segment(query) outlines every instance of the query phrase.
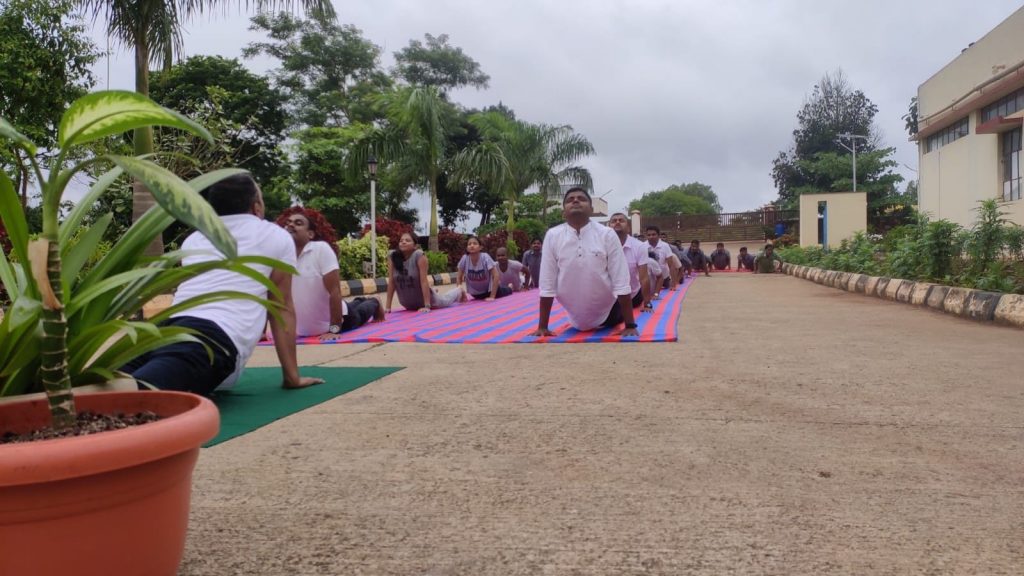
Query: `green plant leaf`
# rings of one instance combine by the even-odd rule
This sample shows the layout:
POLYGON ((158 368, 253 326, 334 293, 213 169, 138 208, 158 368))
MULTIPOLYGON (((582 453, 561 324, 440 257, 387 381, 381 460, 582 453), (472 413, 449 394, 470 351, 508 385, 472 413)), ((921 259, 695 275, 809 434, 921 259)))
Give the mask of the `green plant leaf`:
POLYGON ((84 233, 74 245, 67 243, 62 244, 62 264, 61 273, 65 288, 65 293, 73 293, 68 291, 68 287, 72 286, 73 282, 85 264, 93 254, 103 237, 113 218, 113 213, 107 213, 101 217, 84 233))
POLYGON ((173 315, 186 311, 197 306, 213 302, 238 299, 243 300, 250 300, 258 303, 268 308, 272 308, 277 305, 268 300, 246 293, 231 291, 220 291, 214 293, 199 295, 167 308, 150 319, 151 322, 158 323, 168 319, 173 315))
POLYGON ((108 158, 132 176, 146 184, 156 200, 169 214, 183 223, 194 228, 204 235, 220 252, 232 259, 237 253, 235 240, 211 206, 188 184, 169 171, 149 161, 123 156, 109 156, 108 158))
POLYGON ((188 181, 188 183, 195 191, 199 192, 212 185, 228 177, 240 174, 248 174, 247 170, 235 168, 226 168, 216 170, 203 174, 188 181))
POLYGON ((138 128, 150 126, 166 126, 183 130, 202 138, 213 144, 213 137, 204 127, 178 113, 160 106, 145 96, 135 92, 125 91, 101 91, 89 94, 75 101, 63 116, 60 125, 58 141, 60 146, 65 149, 138 128))
POLYGON ((14 250, 18 257, 19 262, 23 264, 28 262, 27 248, 28 244, 28 229, 21 203, 13 184, 13 183, 4 171, 0 170, 0 216, 6 229, 14 250))
POLYGON ((72 316, 92 301, 107 292, 112 291, 138 278, 152 277, 160 272, 159 268, 146 267, 134 269, 119 273, 92 284, 88 288, 76 291, 66 307, 65 312, 68 317, 72 316))
POLYGON ((0 137, 11 141, 17 146, 21 148, 33 156, 37 153, 37 148, 33 142, 21 133, 12 125, 0 116, 0 137))
POLYGON ((119 167, 115 167, 99 177, 84 197, 77 202, 72 210, 62 223, 60 227, 59 240, 62 246, 66 243, 99 198, 106 190, 124 171, 119 167))

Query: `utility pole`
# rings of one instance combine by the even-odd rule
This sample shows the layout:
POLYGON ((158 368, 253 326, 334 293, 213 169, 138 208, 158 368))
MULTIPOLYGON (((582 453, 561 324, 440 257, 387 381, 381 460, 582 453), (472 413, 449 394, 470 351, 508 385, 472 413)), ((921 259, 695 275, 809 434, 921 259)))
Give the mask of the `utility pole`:
POLYGON ((861 135, 857 135, 850 133, 840 133, 836 142, 841 146, 847 150, 852 152, 853 182, 853 192, 857 192, 856 163, 856 158, 857 150, 856 143, 858 139, 867 141, 867 136, 861 135), (852 144, 852 148, 846 145, 843 141, 843 139, 849 139, 852 144))

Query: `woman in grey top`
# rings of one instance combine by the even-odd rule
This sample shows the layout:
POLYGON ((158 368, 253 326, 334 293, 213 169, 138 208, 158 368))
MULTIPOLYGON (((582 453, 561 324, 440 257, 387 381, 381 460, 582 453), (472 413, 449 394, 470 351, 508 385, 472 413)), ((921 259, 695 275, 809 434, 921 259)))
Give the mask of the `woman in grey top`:
POLYGON ((460 287, 465 280, 467 293, 475 299, 491 301, 512 294, 511 288, 499 285, 499 271, 495 262, 486 252, 482 252, 482 246, 478 237, 471 235, 467 238, 466 253, 460 260, 457 266, 458 271, 457 282, 460 287))
POLYGON ((400 238, 398 249, 390 251, 388 259, 388 281, 386 305, 385 309, 387 313, 391 312, 393 298, 397 293, 399 302, 405 309, 426 312, 433 308, 442 308, 450 306, 462 296, 462 292, 459 288, 440 295, 429 287, 428 260, 417 247, 415 240, 410 233, 403 233, 400 238))

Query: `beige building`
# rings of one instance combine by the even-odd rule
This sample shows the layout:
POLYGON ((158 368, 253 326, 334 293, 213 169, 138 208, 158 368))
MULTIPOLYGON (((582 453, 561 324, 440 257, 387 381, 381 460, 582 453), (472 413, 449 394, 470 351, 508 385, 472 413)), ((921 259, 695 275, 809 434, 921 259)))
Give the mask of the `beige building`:
POLYGON ((968 227, 974 222, 979 201, 994 198, 1000 201, 1009 218, 1019 224, 1024 224, 1024 201, 1022 197, 1022 122, 1024 118, 1024 8, 1021 8, 976 42, 918 88, 919 134, 919 208, 935 219, 947 219, 968 227))
POLYGON ((828 193, 800 195, 800 245, 804 247, 822 245, 831 248, 838 247, 843 240, 851 238, 857 231, 867 231, 867 198, 865 192, 833 192, 828 193))

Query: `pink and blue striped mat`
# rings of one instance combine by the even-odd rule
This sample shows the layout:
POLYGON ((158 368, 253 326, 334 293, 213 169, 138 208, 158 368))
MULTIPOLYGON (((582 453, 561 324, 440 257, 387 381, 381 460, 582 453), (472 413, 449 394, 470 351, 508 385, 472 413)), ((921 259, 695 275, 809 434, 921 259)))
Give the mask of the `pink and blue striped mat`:
POLYGON ((586 332, 580 332, 570 327, 565 311, 556 301, 553 306, 549 325, 557 336, 541 339, 530 335, 536 329, 538 316, 538 291, 519 292, 491 302, 473 300, 443 309, 436 309, 426 313, 411 311, 394 311, 383 323, 370 323, 350 332, 344 333, 334 341, 320 341, 318 337, 300 338, 297 344, 371 343, 386 342, 459 343, 529 343, 544 340, 548 342, 675 342, 678 337, 678 320, 685 295, 695 279, 690 277, 675 291, 662 290, 662 298, 654 302, 654 312, 641 314, 636 309, 639 337, 621 338, 617 334, 623 327, 586 332))

